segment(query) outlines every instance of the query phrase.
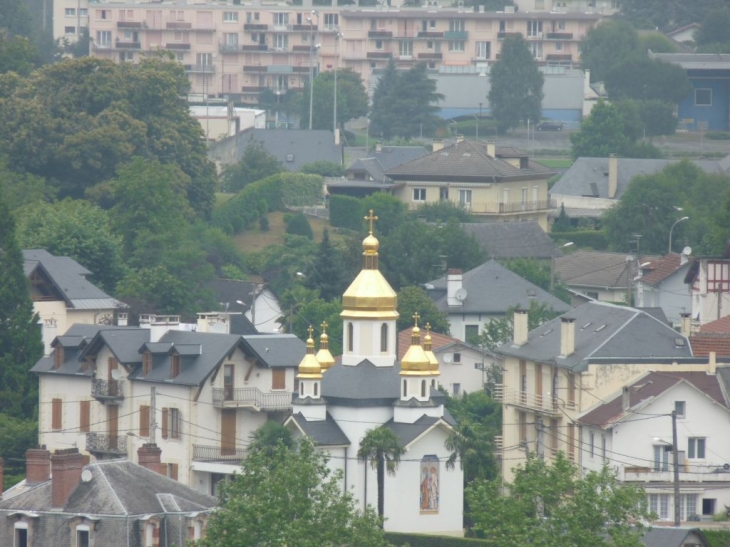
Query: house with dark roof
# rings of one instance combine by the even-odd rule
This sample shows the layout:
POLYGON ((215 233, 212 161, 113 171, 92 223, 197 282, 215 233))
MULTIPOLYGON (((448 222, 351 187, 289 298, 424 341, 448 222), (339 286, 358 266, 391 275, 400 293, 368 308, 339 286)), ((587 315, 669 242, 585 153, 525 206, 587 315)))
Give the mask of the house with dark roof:
POLYGON ((251 433, 269 419, 282 420, 291 408, 292 393, 296 391, 295 369, 305 350, 303 343, 292 334, 260 334, 240 335, 217 331, 219 323, 230 324, 230 314, 211 314, 200 315, 195 331, 182 331, 178 316, 141 316, 140 327, 121 327, 98 325, 74 325, 63 335, 54 339, 52 353, 38 361, 32 369, 40 382, 39 442, 53 450, 75 445, 91 462, 123 457, 133 460, 139 447, 148 442, 158 443, 167 475, 208 494, 215 493, 219 480, 237 469, 251 433))
POLYGON ((126 325, 127 318, 126 305, 107 294, 86 278, 93 273, 69 257, 57 257, 43 249, 23 250, 24 272, 30 281, 30 296, 33 301, 34 311, 39 317, 46 356, 50 351, 50 343, 56 336, 65 332, 74 323, 110 325, 117 323, 126 325))
POLYGON ((584 469, 598 471, 607 464, 616 471, 619 481, 639 485, 646 491, 649 510, 661 521, 674 522, 675 495, 674 488, 672 413, 676 413, 676 444, 678 448, 679 486, 678 504, 680 521, 685 522, 701 518, 710 520, 715 514, 726 512, 726 506, 730 504, 730 472, 726 455, 730 452, 730 439, 726 433, 730 422, 730 416, 725 379, 713 365, 704 370, 688 371, 672 370, 648 371, 626 383, 619 391, 599 401, 579 416, 581 462, 584 469), (648 416, 656 419, 641 419, 648 416))
POLYGON ((463 274, 461 270, 449 270, 446 276, 432 281, 426 284, 427 292, 438 308, 448 315, 451 334, 461 341, 471 342, 479 335, 486 324, 493 319, 504 317, 511 308, 529 309, 531 302, 543 303, 558 313, 566 312, 570 309, 569 305, 511 271, 494 260, 491 260, 463 274))
POLYGON ((27 476, 25 480, 0 495, 0 545, 23 547, 43 546, 74 547, 126 545, 159 547, 185 544, 202 539, 209 516, 219 501, 215 498, 197 491, 160 473, 160 449, 152 443, 139 447, 139 466, 124 458, 87 464, 77 448, 56 449, 53 453, 43 447, 26 451, 27 476))
POLYGON ((662 257, 648 259, 640 265, 640 276, 635 278, 635 301, 638 307, 656 307, 661 308, 672 325, 679 328, 682 314, 691 312, 691 297, 690 292, 684 280, 690 266, 687 254, 670 253, 662 257))
POLYGON ((436 142, 432 153, 388 170, 384 173, 394 184, 392 192, 410 208, 415 209, 424 204, 449 201, 488 221, 515 221, 530 220, 535 221, 547 231, 547 216, 552 204, 548 198, 547 181, 553 174, 550 170, 530 160, 526 152, 513 148, 497 148, 492 140, 486 143, 457 139, 455 144, 445 147, 436 142))
POLYGON ((645 311, 598 301, 592 301, 576 308, 528 332, 527 313, 521 310, 514 314, 514 339, 494 351, 504 359, 503 384, 495 388, 496 397, 503 403, 503 426, 501 443, 503 447, 503 477, 511 481, 513 467, 523 461, 526 451, 550 458, 559 450, 581 467, 586 464, 585 438, 581 438, 575 424, 579 416, 611 397, 624 386, 647 372, 712 372, 721 363, 730 362, 730 358, 694 357, 688 338, 645 311))
POLYGON ((563 254, 560 250, 555 248, 554 242, 535 220, 515 223, 504 222, 464 223, 460 225, 467 235, 473 236, 488 258, 495 259, 514 259, 519 258, 549 260, 563 254))
POLYGON ((642 538, 643 544, 647 547, 710 547, 710 544, 700 528, 696 528, 678 527, 652 527, 646 531, 642 538))

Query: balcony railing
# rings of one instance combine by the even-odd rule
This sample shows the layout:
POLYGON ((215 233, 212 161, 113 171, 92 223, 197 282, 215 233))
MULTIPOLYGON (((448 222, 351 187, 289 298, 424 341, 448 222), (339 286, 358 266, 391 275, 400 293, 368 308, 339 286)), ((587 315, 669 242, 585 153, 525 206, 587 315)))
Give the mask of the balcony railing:
POLYGON ((568 53, 569 54, 552 54, 550 53, 546 55, 546 60, 551 61, 572 61, 572 55, 568 53))
POLYGON ((416 37, 423 39, 435 39, 444 37, 444 31, 418 31, 416 37))
POLYGON ((215 65, 203 64, 189 64, 184 66, 185 72, 196 73, 204 73, 209 74, 215 72, 215 65))
POLYGON ((244 25, 244 30, 247 31, 264 31, 268 30, 268 25, 266 24, 252 23, 247 23, 245 24, 244 25))
POLYGON ((115 43, 115 47, 119 49, 141 49, 141 43, 137 41, 138 42, 129 42, 117 40, 115 43))
POLYGON ((279 392, 265 393, 257 388, 249 387, 232 389, 216 388, 213 389, 213 405, 219 408, 229 408, 246 407, 258 410, 276 411, 277 410, 287 410, 291 407, 292 393, 283 391, 279 392))
POLYGON ((139 29, 143 28, 143 23, 141 22, 125 21, 118 21, 117 24, 117 28, 139 29))
POLYGON ((393 56, 391 52, 381 52, 375 51, 377 52, 367 52, 367 58, 370 59, 389 59, 393 56))
POLYGON ((461 204, 470 212, 476 214, 515 214, 529 212, 547 211, 556 207, 554 200, 536 200, 538 201, 518 202, 512 202, 508 203, 500 202, 476 202, 461 204))
POLYGON ((528 392, 506 387, 502 384, 496 384, 494 390, 494 399, 505 404, 509 404, 531 410, 552 414, 560 414, 560 405, 564 408, 571 409, 575 409, 575 404, 571 402, 567 402, 560 399, 528 392))
POLYGON ((124 399, 123 380, 114 380, 92 379, 92 397, 93 397, 102 402, 114 402, 124 399))
POLYGON ((167 22, 166 24, 166 28, 172 30, 188 30, 192 28, 192 23, 188 22, 181 22, 177 21, 179 22, 167 22))
POLYGON ((444 34, 444 39, 449 40, 458 40, 463 41, 468 39, 468 31, 445 31, 444 34))
POLYGON ((223 461, 240 462, 246 456, 246 452, 244 449, 236 448, 222 448, 221 446, 203 445, 193 444, 193 461, 223 461))
POLYGON ((294 24, 293 26, 292 24, 293 30, 294 31, 300 31, 315 32, 319 29, 317 25, 303 24, 294 24))
POLYGON ((554 32, 552 33, 548 33, 545 35, 547 39, 554 40, 573 40, 573 33, 565 32, 554 32))
POLYGON ((393 37, 393 33, 392 31, 380 30, 371 30, 369 31, 368 32, 368 37, 378 39, 391 38, 393 37))
POLYGON ((418 53, 418 59, 431 60, 438 60, 442 59, 442 53, 418 53))
POLYGON ((168 42, 165 47, 168 49, 175 50, 190 50, 190 43, 170 43, 168 42))
MULTIPOLYGON (((619 480, 626 481, 671 483, 673 480, 673 468, 670 461, 666 467, 660 465, 659 470, 655 470, 653 465, 646 466, 640 465, 635 466, 624 464, 620 466, 619 480)), ((727 473, 723 470, 722 465, 718 465, 716 469, 718 472, 712 473, 712 467, 703 464, 699 467, 692 464, 689 459, 679 463, 679 476, 680 482, 690 482, 695 483, 712 482, 716 481, 725 483, 728 479, 727 473)))
POLYGON ((86 447, 87 451, 97 454, 119 455, 123 455, 127 453, 127 435, 111 435, 95 433, 87 433, 86 438, 86 447))
POLYGON ((265 44, 255 44, 251 45, 244 45, 240 46, 242 52, 252 52, 259 51, 263 52, 268 51, 268 46, 265 44))
POLYGON ((509 36, 514 35, 521 34, 518 32, 511 31, 513 32, 499 31, 497 37, 498 35, 498 39, 502 40, 509 36))

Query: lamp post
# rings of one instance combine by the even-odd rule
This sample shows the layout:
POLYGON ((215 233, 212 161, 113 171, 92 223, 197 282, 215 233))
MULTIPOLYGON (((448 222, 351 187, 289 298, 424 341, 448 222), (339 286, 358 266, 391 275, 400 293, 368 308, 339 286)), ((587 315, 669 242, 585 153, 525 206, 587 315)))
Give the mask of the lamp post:
POLYGON ((555 277, 554 273, 555 269, 555 257, 557 249, 562 249, 573 245, 575 242, 568 242, 557 248, 553 248, 551 255, 550 281, 550 291, 554 290, 554 281, 555 277))
POLYGON ((684 216, 674 222, 670 229, 669 235, 669 239, 668 252, 671 253, 672 245, 672 238, 674 227, 681 222, 688 220, 689 218, 688 216, 684 216))
MULTIPOLYGON (((309 130, 312 130, 313 102, 313 89, 314 67, 313 61, 315 48, 315 38, 314 23, 312 17, 307 17, 310 27, 310 43, 309 76, 309 86, 310 90, 309 105, 309 130)), ((317 10, 312 10, 311 14, 317 18, 317 28, 319 19, 317 10)))
POLYGON ((334 83, 334 99, 333 122, 333 133, 338 143, 337 133, 338 129, 337 120, 337 103, 338 87, 337 83, 339 64, 339 59, 338 50, 339 40, 342 38, 343 34, 338 32, 335 37, 335 60, 334 83))

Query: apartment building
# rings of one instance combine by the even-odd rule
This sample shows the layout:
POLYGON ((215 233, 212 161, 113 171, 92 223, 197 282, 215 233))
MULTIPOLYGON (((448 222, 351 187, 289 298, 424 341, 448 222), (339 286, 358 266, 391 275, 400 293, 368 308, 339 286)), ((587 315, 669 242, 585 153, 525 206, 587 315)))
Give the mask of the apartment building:
POLYGON ((132 3, 104 2, 87 5, 87 0, 63 0, 59 5, 57 19, 67 24, 54 27, 59 38, 85 24, 79 10, 87 10, 92 55, 120 61, 137 62, 142 56, 158 50, 170 51, 190 75, 193 94, 201 96, 228 97, 242 103, 255 103, 260 92, 267 88, 278 95, 304 88, 310 73, 348 67, 361 74, 367 87, 374 70, 381 69, 392 59, 403 69, 421 61, 426 62, 431 70, 451 66, 456 71, 469 67, 487 73, 489 63, 497 60, 503 39, 514 32, 526 36, 535 57, 541 64, 571 66, 579 60, 578 42, 601 17, 600 13, 560 12, 484 12, 468 8, 431 5, 423 8, 377 6, 373 7, 311 5, 310 0, 298 5, 283 2, 262 4, 259 0, 247 4, 171 2, 132 3), (62 8, 63 2, 74 5, 62 8))

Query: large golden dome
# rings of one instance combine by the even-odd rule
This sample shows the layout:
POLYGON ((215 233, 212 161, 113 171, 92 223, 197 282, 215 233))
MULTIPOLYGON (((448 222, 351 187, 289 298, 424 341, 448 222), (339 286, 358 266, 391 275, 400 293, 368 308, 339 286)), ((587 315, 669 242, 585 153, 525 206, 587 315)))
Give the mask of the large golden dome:
POLYGON ((321 367, 319 362, 314 355, 314 341, 312 337, 312 328, 310 325, 309 330, 309 337, 306 343, 306 353, 299 365, 297 377, 299 379, 322 379, 322 374, 321 367))

